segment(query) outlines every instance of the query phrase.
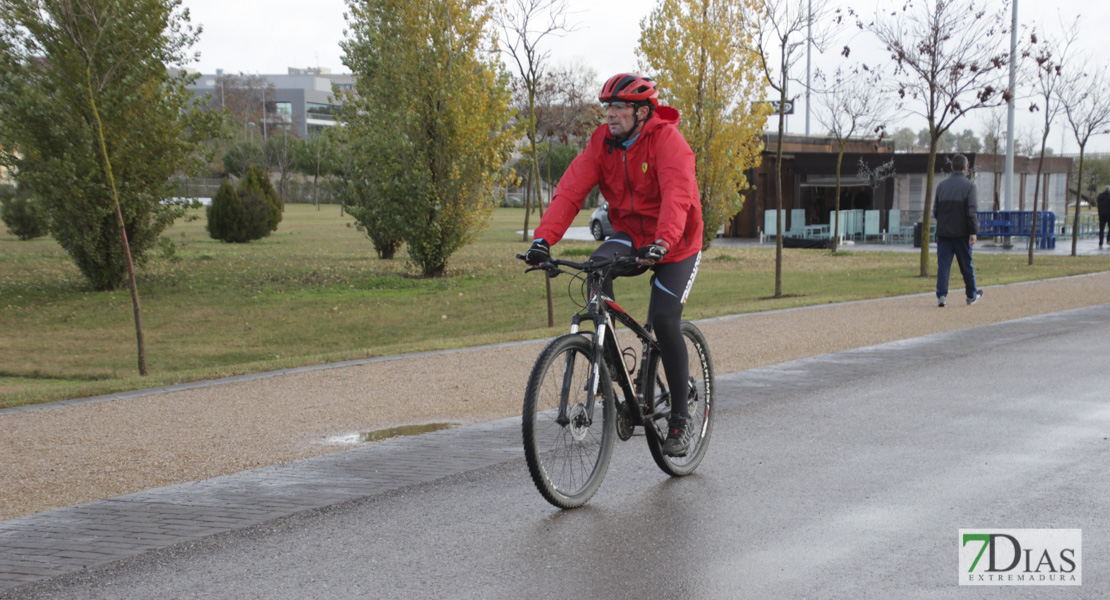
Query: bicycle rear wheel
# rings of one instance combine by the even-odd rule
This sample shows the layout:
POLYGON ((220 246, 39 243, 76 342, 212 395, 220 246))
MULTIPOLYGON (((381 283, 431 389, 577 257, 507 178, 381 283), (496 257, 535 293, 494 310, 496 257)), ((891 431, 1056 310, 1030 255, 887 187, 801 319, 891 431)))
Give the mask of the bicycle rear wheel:
POLYGON ((615 437, 615 411, 608 369, 601 367, 598 394, 591 404, 590 380, 593 360, 593 346, 590 338, 577 334, 567 334, 553 340, 540 355, 530 376, 524 400, 522 426, 526 460, 532 479, 542 496, 558 508, 580 507, 594 495, 606 473, 615 437))
POLYGON ((655 358, 654 410, 655 416, 647 426, 653 428, 646 437, 653 458, 660 469, 672 476, 683 476, 692 473, 702 461, 711 436, 715 406, 715 383, 713 366, 707 343, 702 333, 692 323, 683 321, 680 326, 689 356, 689 370, 688 405, 695 434, 685 457, 674 457, 663 455, 662 446, 667 434, 667 420, 670 414, 671 399, 659 358, 655 358))

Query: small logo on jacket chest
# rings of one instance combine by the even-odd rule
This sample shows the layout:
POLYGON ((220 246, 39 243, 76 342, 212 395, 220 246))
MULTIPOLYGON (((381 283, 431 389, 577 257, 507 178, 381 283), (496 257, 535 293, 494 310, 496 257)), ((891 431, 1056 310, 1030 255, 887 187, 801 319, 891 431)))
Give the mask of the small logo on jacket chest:
POLYGON ((642 172, 646 174, 646 173, 648 169, 648 164, 649 163, 645 162, 641 164, 642 172))

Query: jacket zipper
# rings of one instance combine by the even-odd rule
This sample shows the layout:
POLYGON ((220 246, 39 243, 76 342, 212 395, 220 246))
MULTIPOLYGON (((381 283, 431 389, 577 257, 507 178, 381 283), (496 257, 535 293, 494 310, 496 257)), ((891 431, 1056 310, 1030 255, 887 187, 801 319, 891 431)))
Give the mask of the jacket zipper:
MULTIPOLYGON (((627 167, 627 149, 622 149, 622 161, 624 168, 630 201, 631 211, 635 212, 634 196, 630 178, 627 167)), ((641 226, 641 237, 646 240, 647 237, 644 228, 642 214, 639 218, 641 226)))

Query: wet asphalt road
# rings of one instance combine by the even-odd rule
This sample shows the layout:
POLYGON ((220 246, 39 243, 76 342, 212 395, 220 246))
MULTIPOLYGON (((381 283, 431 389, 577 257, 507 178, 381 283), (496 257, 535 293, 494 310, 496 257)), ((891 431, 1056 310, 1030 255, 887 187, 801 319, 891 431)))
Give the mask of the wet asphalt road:
POLYGON ((561 512, 546 504, 534 489, 521 460, 274 521, 247 530, 218 535, 88 571, 13 590, 10 596, 33 598, 817 598, 1110 597, 1110 476, 1110 304, 837 353, 718 378, 722 397, 710 451, 696 475, 669 480, 654 465, 641 436, 618 445, 604 485, 584 509, 561 512), (1082 528, 1085 584, 1078 588, 961 588, 956 584, 959 528, 1082 528))

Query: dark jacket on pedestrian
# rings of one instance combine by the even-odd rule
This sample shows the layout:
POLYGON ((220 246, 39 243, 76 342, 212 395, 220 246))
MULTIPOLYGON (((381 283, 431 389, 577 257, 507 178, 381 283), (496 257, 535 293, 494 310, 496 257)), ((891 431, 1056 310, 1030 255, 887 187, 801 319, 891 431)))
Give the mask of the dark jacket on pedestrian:
POLYGON ((935 204, 932 212, 936 222, 936 237, 965 237, 978 234, 979 229, 976 190, 975 184, 968 179, 963 172, 954 172, 937 186, 935 204))
POLYGON ((1098 214, 1100 218, 1110 220, 1110 191, 1105 190, 1097 196, 1097 202, 1098 214))

